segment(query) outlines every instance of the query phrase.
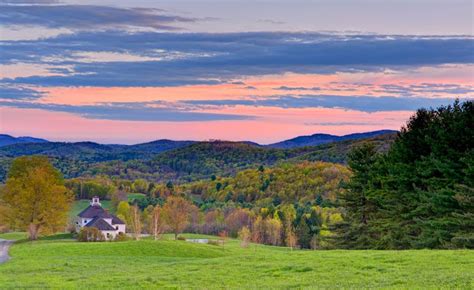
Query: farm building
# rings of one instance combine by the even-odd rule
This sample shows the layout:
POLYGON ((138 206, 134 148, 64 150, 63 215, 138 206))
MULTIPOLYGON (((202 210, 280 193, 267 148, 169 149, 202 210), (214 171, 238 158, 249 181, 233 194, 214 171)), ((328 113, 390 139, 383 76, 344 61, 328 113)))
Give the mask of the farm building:
POLYGON ((94 227, 101 231, 105 238, 108 240, 114 239, 119 233, 125 233, 126 227, 125 223, 117 217, 111 214, 106 210, 102 208, 99 197, 96 196, 92 198, 89 206, 81 212, 78 215, 76 223, 76 230, 80 231, 81 228, 86 227, 94 227))

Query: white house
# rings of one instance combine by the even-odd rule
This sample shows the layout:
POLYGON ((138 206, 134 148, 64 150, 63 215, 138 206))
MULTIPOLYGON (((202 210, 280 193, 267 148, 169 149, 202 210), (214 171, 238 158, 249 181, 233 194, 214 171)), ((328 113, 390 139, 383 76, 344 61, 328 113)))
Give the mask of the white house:
POLYGON ((120 233, 125 233, 126 227, 125 223, 117 217, 111 214, 106 210, 102 208, 99 198, 100 197, 94 196, 89 206, 81 212, 78 215, 76 223, 76 230, 79 232, 81 228, 86 227, 94 227, 101 231, 106 239, 113 239, 120 233))

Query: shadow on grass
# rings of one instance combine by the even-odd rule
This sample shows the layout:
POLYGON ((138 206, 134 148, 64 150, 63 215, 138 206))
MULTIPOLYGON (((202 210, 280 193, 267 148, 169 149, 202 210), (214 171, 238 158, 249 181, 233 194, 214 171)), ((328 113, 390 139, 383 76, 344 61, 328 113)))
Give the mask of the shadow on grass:
POLYGON ((25 243, 29 242, 42 241, 63 240, 70 240, 74 238, 72 233, 60 233, 60 234, 56 234, 52 235, 39 237, 37 240, 30 240, 27 238, 18 240, 13 243, 17 244, 25 243))

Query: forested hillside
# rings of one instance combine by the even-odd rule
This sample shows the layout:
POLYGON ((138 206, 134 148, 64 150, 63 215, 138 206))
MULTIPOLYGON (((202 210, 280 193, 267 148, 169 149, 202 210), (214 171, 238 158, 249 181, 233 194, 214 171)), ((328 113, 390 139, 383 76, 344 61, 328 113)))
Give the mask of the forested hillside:
POLYGON ((341 141, 354 140, 364 139, 376 137, 382 135, 390 134, 394 134, 398 131, 390 130, 380 130, 378 131, 367 132, 361 133, 356 133, 340 136, 333 135, 329 134, 315 134, 308 136, 300 136, 287 140, 272 144, 267 145, 267 147, 274 148, 278 148, 287 149, 304 147, 309 146, 315 146, 323 144, 332 143, 341 141))
POLYGON ((299 163, 305 161, 324 161, 345 164, 348 152, 354 147, 365 142, 373 143, 376 149, 381 152, 386 151, 397 135, 392 133, 373 138, 338 142, 316 146, 312 146, 293 149, 281 149, 269 148, 243 143, 221 141, 201 142, 177 149, 161 153, 149 160, 138 160, 105 162, 95 165, 90 171, 91 175, 103 174, 109 176, 114 176, 125 179, 131 179, 144 178, 151 181, 165 181, 186 182, 209 178, 214 175, 227 176, 234 176, 238 171, 250 168, 256 169, 260 166, 272 166, 284 163, 299 163))
POLYGON ((0 147, 14 144, 27 143, 45 143, 49 141, 43 139, 25 136, 19 137, 15 137, 5 134, 0 134, 0 147))
POLYGON ((18 144, 0 148, 0 180, 4 181, 10 164, 14 157, 29 155, 44 155, 49 156, 52 163, 57 168, 68 178, 83 176, 95 176, 99 174, 131 180, 142 178, 152 181, 159 182, 164 181, 187 182, 218 175, 229 176, 234 175, 237 171, 249 168, 256 168, 261 165, 270 166, 283 162, 322 161, 345 163, 347 154, 353 147, 363 142, 370 142, 375 144, 379 151, 386 151, 397 134, 390 133, 366 139, 344 141, 316 146, 311 146, 293 149, 278 149, 265 147, 249 142, 234 142, 220 141, 204 142, 160 140, 153 142, 129 146, 123 145, 103 145, 91 142, 69 143, 62 143, 52 142, 41 144, 18 144))

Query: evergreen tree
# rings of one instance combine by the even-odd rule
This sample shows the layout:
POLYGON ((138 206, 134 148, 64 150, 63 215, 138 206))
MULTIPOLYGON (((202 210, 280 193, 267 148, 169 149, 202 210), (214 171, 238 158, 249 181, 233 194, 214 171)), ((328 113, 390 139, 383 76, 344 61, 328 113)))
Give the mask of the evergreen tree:
POLYGON ((343 223, 336 224, 334 230, 336 233, 336 244, 344 248, 357 248, 361 249, 373 247, 374 243, 374 238, 371 232, 371 219, 375 213, 377 208, 373 196, 377 191, 378 187, 376 185, 374 176, 376 164, 379 157, 373 145, 368 143, 353 149, 349 155, 349 165, 353 172, 353 175, 350 181, 346 186, 346 190, 340 198, 341 205, 345 210, 343 223))
POLYGON ((310 228, 306 222, 306 218, 302 217, 296 228, 295 232, 297 237, 298 243, 299 244, 301 248, 310 248, 311 244, 311 241, 312 237, 310 228))

